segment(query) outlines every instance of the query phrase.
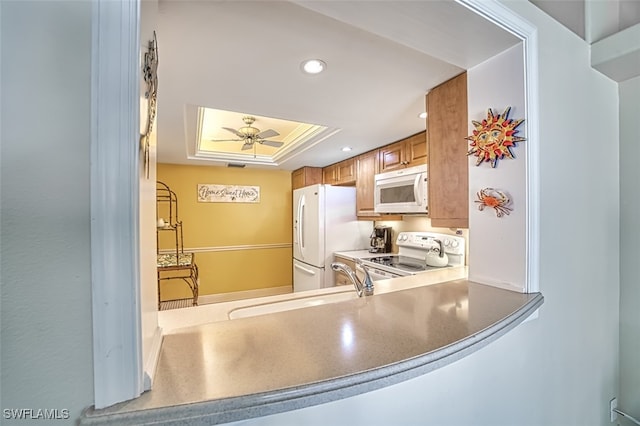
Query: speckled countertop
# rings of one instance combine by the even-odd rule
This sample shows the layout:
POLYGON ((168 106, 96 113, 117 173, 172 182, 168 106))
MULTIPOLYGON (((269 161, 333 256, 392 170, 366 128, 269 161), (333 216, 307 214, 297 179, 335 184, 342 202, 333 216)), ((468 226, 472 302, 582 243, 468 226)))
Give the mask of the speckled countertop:
POLYGON ((335 303, 253 317, 211 323, 179 329, 165 336, 153 389, 136 399, 102 410, 85 412, 80 424, 146 424, 150 423, 215 424, 266 415, 331 401, 390 385, 426 373, 470 354, 508 331, 524 320, 544 302, 541 293, 522 294, 470 282, 464 279, 433 284, 434 275, 420 274, 414 276, 378 282, 382 294, 335 303), (397 290, 384 293, 383 288, 393 284, 397 290))

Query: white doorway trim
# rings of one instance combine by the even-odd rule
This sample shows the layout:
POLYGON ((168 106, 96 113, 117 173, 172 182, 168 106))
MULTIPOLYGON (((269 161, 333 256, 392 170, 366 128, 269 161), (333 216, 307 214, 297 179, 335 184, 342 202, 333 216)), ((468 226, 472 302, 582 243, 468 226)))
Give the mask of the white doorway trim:
MULTIPOLYGON (((143 380, 139 267, 138 216, 139 55, 140 0, 117 2, 110 0, 93 0, 92 76, 91 205, 91 240, 95 408, 101 408, 139 396, 143 390, 143 380)), ((456 0, 461 4, 522 39, 524 44, 527 118, 527 224, 527 292, 538 292, 539 250, 539 207, 538 100, 538 63, 537 28, 495 0, 456 0)))
POLYGON ((140 13, 139 0, 118 1, 106 0, 92 0, 92 39, 91 184, 91 256, 94 377, 94 403, 96 408, 103 408, 118 402, 138 397, 143 389, 139 265, 138 141, 139 137, 139 33, 140 13))
POLYGON ((539 151, 538 147, 539 113, 538 62, 538 36, 537 27, 527 21, 499 2, 492 0, 455 0, 460 4, 521 39, 523 43, 524 52, 525 88, 526 128, 527 142, 525 148, 527 152, 526 171, 526 254, 526 281, 524 285, 524 293, 539 292, 539 151))

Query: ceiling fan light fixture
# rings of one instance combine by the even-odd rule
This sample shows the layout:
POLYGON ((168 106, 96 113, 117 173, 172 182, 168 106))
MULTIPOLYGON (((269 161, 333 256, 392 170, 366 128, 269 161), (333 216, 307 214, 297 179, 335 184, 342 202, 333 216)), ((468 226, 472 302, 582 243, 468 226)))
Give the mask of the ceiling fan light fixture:
POLYGON ((269 140, 269 138, 281 135, 277 131, 270 129, 262 131, 252 125, 255 121, 255 117, 249 116, 244 116, 242 119, 246 126, 236 129, 229 127, 223 127, 221 128, 232 133, 237 137, 233 139, 208 139, 214 142, 242 142, 243 144, 240 150, 245 151, 249 150, 253 147, 255 156, 256 143, 272 147, 278 148, 284 145, 285 142, 269 140))
POLYGON ((305 73, 315 75, 313 74, 318 74, 325 70, 327 66, 325 62, 319 59, 310 59, 303 62, 302 61, 301 68, 305 73))
POLYGON ((256 128, 251 126, 247 126, 239 129, 237 130, 242 133, 248 137, 251 138, 258 134, 259 133, 259 129, 256 128))

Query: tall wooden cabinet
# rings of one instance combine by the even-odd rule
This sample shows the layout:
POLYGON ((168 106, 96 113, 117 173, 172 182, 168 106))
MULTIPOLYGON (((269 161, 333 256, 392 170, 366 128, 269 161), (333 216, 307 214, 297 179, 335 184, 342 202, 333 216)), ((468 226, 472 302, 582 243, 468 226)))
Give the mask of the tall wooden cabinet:
POLYGON ((468 143, 465 139, 468 134, 467 89, 467 77, 466 72, 432 89, 428 94, 426 99, 428 115, 427 122, 427 135, 429 159, 428 175, 429 185, 429 193, 428 210, 432 226, 439 227, 468 228, 469 187, 468 182, 468 159, 467 155, 468 143))
POLYGON ((375 215, 374 208, 374 177, 378 169, 378 160, 379 150, 375 150, 359 155, 356 159, 356 210, 358 216, 371 216, 375 215))

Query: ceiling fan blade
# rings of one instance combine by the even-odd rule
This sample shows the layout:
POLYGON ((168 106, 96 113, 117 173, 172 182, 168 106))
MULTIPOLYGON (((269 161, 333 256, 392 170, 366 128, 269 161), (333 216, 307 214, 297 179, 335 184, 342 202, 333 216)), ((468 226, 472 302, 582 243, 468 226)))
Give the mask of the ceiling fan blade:
POLYGON ((248 150, 252 148, 253 144, 252 142, 244 142, 246 143, 242 146, 241 150, 248 150))
POLYGON ((276 131, 272 129, 268 129, 257 134, 256 137, 260 139, 265 139, 276 136, 279 136, 279 133, 276 131))
POLYGON ((223 140, 215 139, 209 139, 209 141, 216 142, 228 142, 243 141, 243 139, 221 139, 223 140))
POLYGON ((235 129, 226 127, 221 127, 224 129, 235 134, 237 136, 243 139, 245 138, 245 135, 235 129))
POLYGON ((282 142, 277 141, 261 140, 263 141, 258 141, 262 144, 274 147, 280 147, 285 144, 282 142))

